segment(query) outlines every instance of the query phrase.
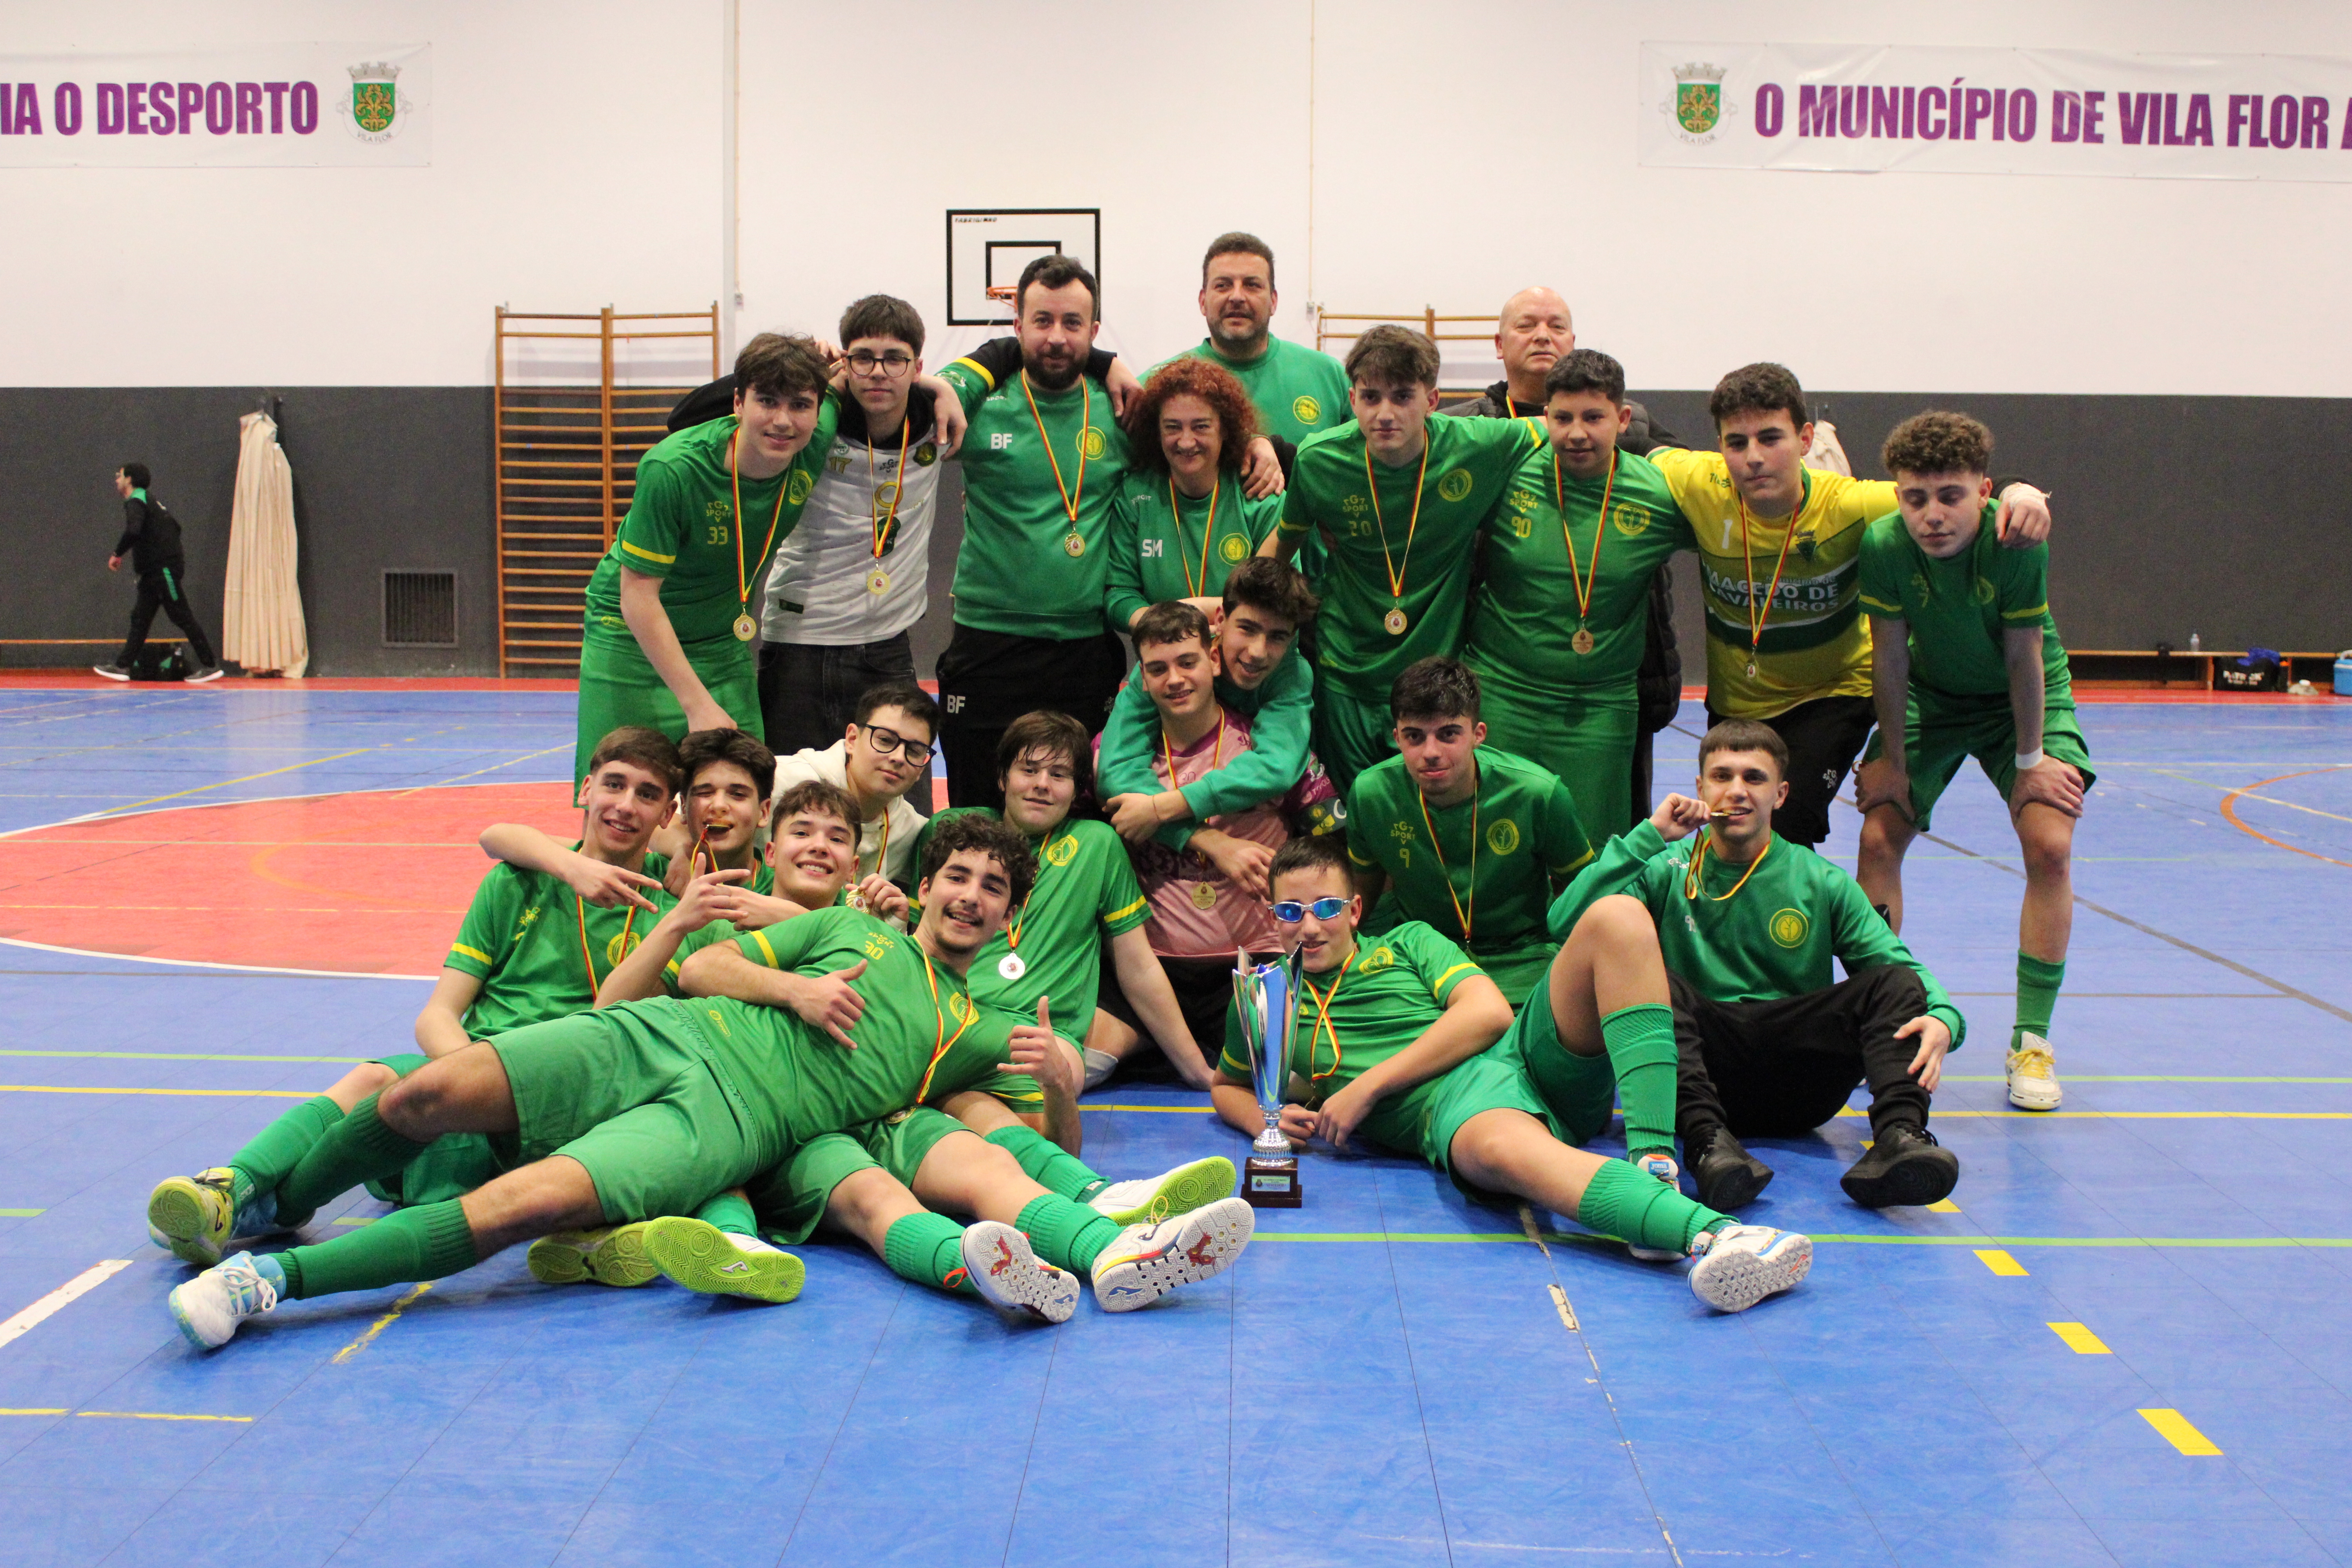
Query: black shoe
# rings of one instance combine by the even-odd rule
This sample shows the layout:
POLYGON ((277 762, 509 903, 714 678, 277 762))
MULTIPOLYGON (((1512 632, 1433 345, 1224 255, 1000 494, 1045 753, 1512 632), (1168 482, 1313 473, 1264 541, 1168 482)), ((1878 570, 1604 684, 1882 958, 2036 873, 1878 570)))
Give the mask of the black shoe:
POLYGON ((1842 1189, 1858 1205, 1872 1209, 1901 1205, 1926 1205, 1944 1199, 1955 1189, 1960 1167, 1956 1154, 1939 1146, 1932 1133, 1906 1121, 1889 1125, 1841 1179, 1842 1189))
POLYGON ((216 664, 201 668, 184 677, 184 684, 202 684, 222 679, 225 674, 224 668, 216 664))
POLYGON ((119 663, 111 662, 91 668, 94 674, 111 680, 126 682, 132 679, 131 670, 119 663))
POLYGON ((1727 1214, 1752 1203, 1773 1179, 1773 1170, 1753 1156, 1727 1129, 1718 1129, 1708 1142, 1694 1154, 1685 1142, 1685 1154, 1691 1154, 1690 1169, 1696 1184, 1699 1203, 1708 1207, 1727 1214))

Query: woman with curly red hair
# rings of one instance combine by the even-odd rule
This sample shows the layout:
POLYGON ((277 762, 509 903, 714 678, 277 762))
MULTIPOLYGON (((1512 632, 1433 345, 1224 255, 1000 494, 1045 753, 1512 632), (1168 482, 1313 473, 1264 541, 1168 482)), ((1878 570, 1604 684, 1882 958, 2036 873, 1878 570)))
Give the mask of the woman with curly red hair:
POLYGON ((1249 557, 1281 516, 1280 494, 1252 501, 1244 493, 1240 476, 1259 421, 1241 383, 1220 364, 1181 357, 1158 368, 1123 420, 1129 444, 1129 471, 1112 507, 1106 609, 1111 626, 1124 631, 1153 604, 1180 599, 1192 603, 1214 622, 1223 613, 1222 592, 1228 574, 1249 557))

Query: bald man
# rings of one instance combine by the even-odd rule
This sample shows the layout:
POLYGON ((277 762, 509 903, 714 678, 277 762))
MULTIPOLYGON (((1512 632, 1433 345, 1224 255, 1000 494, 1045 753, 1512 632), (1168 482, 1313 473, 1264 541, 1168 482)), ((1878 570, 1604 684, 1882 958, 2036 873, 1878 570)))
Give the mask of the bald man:
MULTIPOLYGON (((1476 400, 1445 406, 1442 412, 1460 416, 1543 418, 1546 405, 1545 379, 1554 364, 1577 346, 1571 313, 1565 298, 1550 288, 1534 285, 1512 295, 1502 306, 1494 342, 1507 374, 1476 400)), ((1653 578, 1648 595, 1648 625, 1643 656, 1637 677, 1638 706, 1630 793, 1633 819, 1645 817, 1651 806, 1654 734, 1676 718, 1681 701, 1682 666, 1675 633, 1671 568, 1661 565, 1653 578)), ((1655 426, 1641 403, 1627 401, 1630 421, 1618 438, 1618 449, 1641 456, 1658 444, 1681 445, 1672 434, 1655 426)))

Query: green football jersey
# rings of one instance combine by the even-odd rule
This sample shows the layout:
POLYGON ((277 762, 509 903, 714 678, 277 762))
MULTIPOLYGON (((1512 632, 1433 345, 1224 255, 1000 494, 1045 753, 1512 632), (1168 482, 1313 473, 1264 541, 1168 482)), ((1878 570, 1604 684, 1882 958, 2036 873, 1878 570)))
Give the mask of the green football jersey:
MULTIPOLYGON (((1154 836, 1158 842, 1181 853, 1202 824, 1213 816, 1246 810, 1283 795, 1305 775, 1308 763, 1314 682, 1312 668, 1296 649, 1286 654, 1257 689, 1243 689, 1221 674, 1214 680, 1215 693, 1227 710, 1251 721, 1253 748, 1181 788, 1192 813, 1189 820, 1164 824, 1154 836)), ((1157 794, 1164 787, 1152 766, 1162 731, 1158 710, 1139 679, 1130 678, 1118 693, 1100 738, 1096 764, 1097 790, 1103 799, 1127 793, 1157 794)))
POLYGON ((1020 372, 1000 384, 986 367, 971 359, 959 359, 939 374, 957 390, 971 423, 960 453, 965 487, 964 530, 953 586, 955 623, 984 631, 1068 641, 1103 632, 1112 506, 1127 473, 1127 444, 1105 387, 1086 378, 1061 393, 1037 388, 1020 372))
POLYGON ((1166 474, 1129 473, 1112 506, 1106 611, 1113 629, 1124 631, 1136 613, 1155 604, 1182 598, 1220 596, 1232 570, 1250 559, 1258 544, 1279 521, 1283 504, 1279 494, 1255 500, 1245 495, 1236 476, 1221 473, 1211 496, 1195 500, 1181 493, 1166 474))
MULTIPOLYGON (((483 982, 463 1021, 470 1037, 478 1040, 592 1007, 596 989, 675 901, 661 889, 646 889, 656 910, 607 909, 583 902, 558 877, 499 863, 492 867, 479 884, 445 961, 445 967, 476 976, 483 982)), ((658 879, 667 868, 662 856, 647 855, 644 873, 658 879)))
MULTIPOLYGON (((1358 935, 1355 952, 1344 968, 1318 975, 1302 971, 1298 1011, 1289 1056, 1287 1100, 1316 1107, 1373 1066, 1412 1045, 1439 1018, 1452 992, 1465 979, 1484 973, 1461 948, 1423 923, 1411 921, 1378 936, 1358 935)), ((1234 1010, 1228 1009, 1228 1031, 1219 1069, 1244 1083, 1251 1082, 1248 1043, 1234 1010)), ((1380 1141, 1401 1148, 1412 1145, 1384 1134, 1380 1141)))
POLYGON ((1268 334, 1265 350, 1254 361, 1236 361, 1227 357, 1207 338, 1182 355, 1218 363, 1234 375, 1249 396, 1265 432, 1297 445, 1318 431, 1338 426, 1352 419, 1346 373, 1339 360, 1317 350, 1268 334))
POLYGON ((2048 545, 2006 549, 1996 537, 1997 503, 1987 502, 1975 541, 1957 556, 1940 560, 1930 556, 1911 539, 1899 512, 1880 517, 1869 525, 1860 551, 1860 600, 1868 614, 1905 621, 1908 631, 1911 682, 1945 696, 2005 698, 2009 687, 2002 646, 2006 630, 2017 626, 2042 626, 2045 701, 2071 701, 2071 668, 2048 605, 2048 545))
POLYGON ((630 1003, 619 1007, 658 1030, 671 1030, 683 1016, 753 1118, 780 1131, 780 1142, 792 1147, 969 1088, 988 1090, 1020 1110, 1041 1110, 1043 1097, 1028 1076, 999 1073, 996 1064, 1007 1060, 1013 1020, 973 1005, 964 980, 926 955, 914 939, 858 910, 837 906, 735 938, 737 947, 751 961, 777 970, 820 977, 865 961, 867 969, 851 984, 865 1003, 862 1016, 849 1031, 857 1047, 848 1050, 789 1010, 721 998, 702 997, 630 1003))
POLYGON ((1643 458, 1620 452, 1612 474, 1587 481, 1565 473, 1548 442, 1523 461, 1483 539, 1483 571, 1473 603, 1463 658, 1484 679, 1534 692, 1568 687, 1622 686, 1628 705, 1645 650, 1650 583, 1674 552, 1696 548, 1695 536, 1664 476, 1643 458), (1578 652, 1575 638, 1580 628, 1591 636, 1590 652, 1578 652), (1579 611, 1579 574, 1585 576, 1585 610, 1579 611), (1611 524, 1603 532, 1600 514, 1605 494, 1611 524))
POLYGON ((744 517, 740 541, 734 513, 736 488, 729 454, 740 421, 731 415, 669 435, 639 459, 634 499, 610 549, 595 569, 586 588, 585 625, 622 637, 631 637, 620 612, 620 567, 663 579, 660 602, 682 644, 730 637, 735 618, 748 610, 744 595, 755 588, 776 543, 789 535, 803 512, 833 442, 839 409, 835 397, 825 396, 810 442, 781 474, 763 479, 742 478, 740 489, 744 517))
POLYGON ((1397 468, 1370 465, 1361 432, 1354 421, 1310 437, 1298 450, 1280 528, 1287 540, 1319 532, 1328 546, 1322 609, 1317 624, 1321 676, 1339 690, 1366 703, 1385 703, 1395 675, 1418 659, 1458 651, 1478 529, 1502 501, 1523 458, 1545 442, 1532 421, 1430 418, 1425 457, 1397 468))
MULTIPOLYGON (((1036 844, 1038 876, 1024 903, 1013 911, 1005 927, 983 948, 971 968, 970 990, 983 1007, 1034 1023, 1039 999, 1046 997, 1057 1033, 1082 1041, 1096 1008, 1104 940, 1143 926, 1150 910, 1124 843, 1108 824, 1097 821, 1066 821, 1036 844)), ((930 819, 917 847, 918 864, 937 825, 961 815, 978 813, 995 819, 1001 815, 989 807, 961 807, 940 812, 930 819)))
POLYGON ((1384 900, 1398 920, 1423 922, 1454 938, 1481 963, 1552 944, 1545 921, 1554 890, 1594 858, 1570 793, 1553 773, 1515 754, 1483 745, 1475 752, 1479 784, 1473 799, 1444 808, 1427 808, 1402 755, 1389 757, 1358 776, 1348 796, 1349 855, 1358 866, 1384 871, 1390 884, 1384 900))
POLYGON ((1956 1048, 1965 1037, 1965 1020, 1942 987, 1880 917, 1853 878, 1810 849, 1773 837, 1759 864, 1732 868, 1712 854, 1706 858, 1696 896, 1685 896, 1685 879, 1697 836, 1667 845, 1646 819, 1611 842, 1552 907, 1549 927, 1555 939, 1565 940, 1586 908, 1606 894, 1626 893, 1647 906, 1654 920, 1665 964, 1712 1001, 1730 1003, 1780 999, 1824 988, 1833 982, 1832 957, 1846 969, 1900 963, 1919 974, 1928 999, 1928 1012, 1948 1025, 1956 1048))

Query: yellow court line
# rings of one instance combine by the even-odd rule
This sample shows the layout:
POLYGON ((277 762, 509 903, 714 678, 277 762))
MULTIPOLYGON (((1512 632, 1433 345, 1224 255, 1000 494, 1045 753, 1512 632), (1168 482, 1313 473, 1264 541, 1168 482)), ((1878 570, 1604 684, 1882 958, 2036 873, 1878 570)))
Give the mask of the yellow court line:
POLYGON ((2166 1408, 2142 1408, 2137 1412, 2182 1455, 2189 1457, 2220 1457, 2223 1452, 2177 1410, 2166 1408))
POLYGON ((1960 1206, 1947 1197, 1927 1206, 1928 1211, 1933 1213, 1958 1214, 1962 1212, 1960 1206))
POLYGON ((309 1099, 316 1097, 313 1090, 288 1091, 259 1089, 236 1089, 10 1085, 0 1084, 0 1092, 18 1092, 101 1095, 142 1095, 192 1097, 264 1097, 309 1099))
POLYGON ((2046 1325, 2071 1349, 2078 1354, 2092 1355, 2105 1355, 2113 1353, 2086 1326, 2079 1322, 2051 1321, 2046 1325))
POLYGON ((281 766, 241 777, 190 788, 120 806, 110 807, 53 826, 66 826, 75 822, 100 820, 111 816, 127 814, 167 801, 265 778, 355 756, 382 748, 378 746, 358 748, 308 761, 281 766))
POLYGON ((363 1350, 384 1330, 399 1318, 404 1310, 433 1288, 433 1282, 427 1281, 418 1284, 394 1304, 393 1308, 355 1340, 341 1349, 332 1359, 333 1365, 345 1363, 363 1350))
POLYGON ((42 1408, 0 1408, 0 1416, 61 1416, 68 1413, 65 1407, 46 1407, 42 1408))
POLYGON ((1994 1275, 2001 1277, 2028 1277, 2028 1270, 2007 1251, 1996 1248, 1978 1248, 1974 1253, 1994 1275))
POLYGON ((117 1418, 166 1421, 252 1423, 256 1418, 249 1415, 234 1415, 141 1412, 82 1411, 75 1413, 79 1418, 117 1418))

